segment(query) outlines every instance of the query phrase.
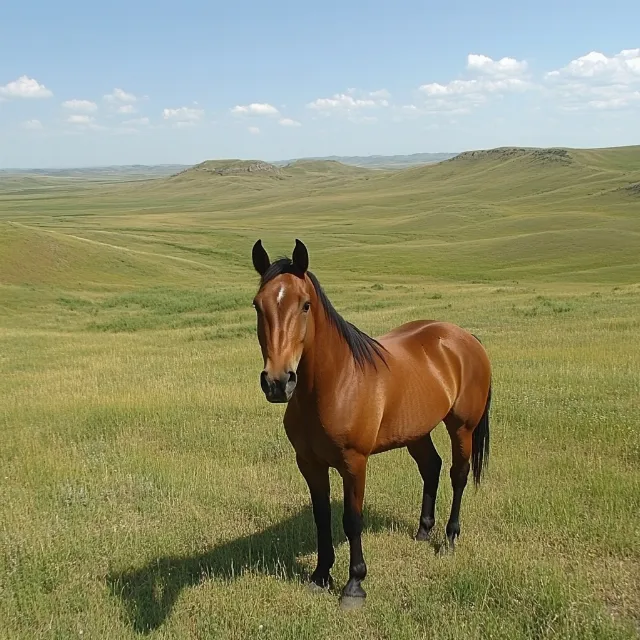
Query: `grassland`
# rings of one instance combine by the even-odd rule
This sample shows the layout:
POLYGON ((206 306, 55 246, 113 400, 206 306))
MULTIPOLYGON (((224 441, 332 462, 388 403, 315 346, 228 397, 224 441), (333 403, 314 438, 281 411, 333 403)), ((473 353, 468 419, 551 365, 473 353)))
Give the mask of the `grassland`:
MULTIPOLYGON (((633 186, 640 181, 640 148, 558 152, 511 150, 464 156, 437 165, 386 173, 327 163, 301 163, 272 175, 188 175, 131 184, 76 184, 0 190, 0 637, 5 638, 546 638, 637 638, 640 630, 640 263, 640 199, 633 186), (367 602, 363 610, 346 614, 337 609, 336 594, 314 598, 304 590, 304 577, 314 565, 314 530, 307 491, 281 426, 282 409, 265 403, 257 382, 261 364, 250 303, 257 283, 250 262, 251 243, 260 236, 273 257, 291 251, 296 236, 310 248, 311 266, 340 312, 373 335, 409 319, 427 316, 456 322, 480 335, 495 367, 491 462, 480 490, 467 489, 462 506, 462 535, 454 557, 436 557, 433 546, 413 541, 422 493, 418 471, 406 451, 389 452, 371 459, 366 498, 367 602)), ((437 508, 437 542, 441 541, 451 498, 448 439, 439 427, 434 436, 444 462, 437 508)), ((342 507, 339 478, 332 474, 337 585, 346 581, 348 553, 340 525, 342 507)))

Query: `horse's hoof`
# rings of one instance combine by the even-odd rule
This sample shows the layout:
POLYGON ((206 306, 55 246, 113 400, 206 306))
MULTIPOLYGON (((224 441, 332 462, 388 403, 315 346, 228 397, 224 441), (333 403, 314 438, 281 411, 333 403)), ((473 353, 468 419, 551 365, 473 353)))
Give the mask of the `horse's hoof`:
POLYGON ((340 602, 340 609, 345 610, 351 610, 360 609, 364 605, 365 599, 364 597, 346 596, 346 595, 341 597, 340 602))

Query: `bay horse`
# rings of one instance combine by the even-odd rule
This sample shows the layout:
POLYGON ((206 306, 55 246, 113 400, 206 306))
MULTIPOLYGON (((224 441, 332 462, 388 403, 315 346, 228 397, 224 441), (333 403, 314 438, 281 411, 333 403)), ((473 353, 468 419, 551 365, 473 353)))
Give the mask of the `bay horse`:
POLYGON ((487 353, 478 338, 452 323, 424 320, 410 321, 374 339, 347 321, 335 310, 314 274, 308 270, 309 254, 303 242, 296 240, 292 258, 281 258, 272 263, 260 239, 252 248, 252 264, 260 276, 259 289, 252 302, 257 314, 257 335, 264 362, 259 385, 270 403, 288 403, 282 423, 295 452, 297 465, 309 488, 317 536, 317 565, 310 578, 310 588, 321 591, 334 585, 330 572, 335 560, 331 529, 329 468, 335 468, 342 477, 344 496, 343 528, 350 546, 349 580, 341 592, 341 608, 359 607, 367 596, 361 584, 367 573, 361 542, 366 471, 368 456, 404 446, 416 462, 423 481, 422 505, 416 539, 428 540, 435 523, 435 506, 442 461, 432 442, 431 431, 443 420, 450 437, 452 449, 451 481, 454 495, 446 528, 446 550, 453 551, 456 537, 460 534, 459 514, 462 498, 471 466, 474 482, 478 486, 489 451, 489 411, 491 400, 491 367, 487 353))

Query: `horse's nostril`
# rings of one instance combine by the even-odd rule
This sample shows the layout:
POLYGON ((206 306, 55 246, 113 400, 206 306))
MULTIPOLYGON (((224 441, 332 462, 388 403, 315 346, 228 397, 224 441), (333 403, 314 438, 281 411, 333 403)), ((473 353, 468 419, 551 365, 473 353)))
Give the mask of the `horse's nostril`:
POLYGON ((270 386, 267 376, 267 372, 266 371, 262 371, 260 375, 260 384, 262 389, 265 394, 269 392, 270 386))
POLYGON ((289 375, 289 380, 287 381, 291 384, 295 384, 297 380, 297 376, 295 372, 294 371, 290 371, 288 375, 289 375))

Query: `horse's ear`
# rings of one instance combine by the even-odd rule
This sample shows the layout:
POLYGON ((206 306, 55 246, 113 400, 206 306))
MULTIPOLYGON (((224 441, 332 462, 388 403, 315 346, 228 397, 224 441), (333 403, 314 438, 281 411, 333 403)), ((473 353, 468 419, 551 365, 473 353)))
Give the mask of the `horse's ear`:
POLYGON ((307 249, 305 245, 300 240, 296 239, 296 244, 292 256, 293 264, 304 273, 307 271, 309 264, 309 257, 307 249))
POLYGON ((268 255, 259 238, 254 245, 252 251, 252 256, 253 266, 260 276, 262 277, 269 267, 271 263, 268 255))

